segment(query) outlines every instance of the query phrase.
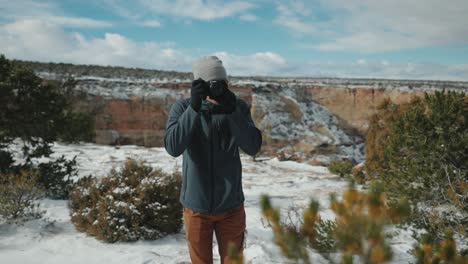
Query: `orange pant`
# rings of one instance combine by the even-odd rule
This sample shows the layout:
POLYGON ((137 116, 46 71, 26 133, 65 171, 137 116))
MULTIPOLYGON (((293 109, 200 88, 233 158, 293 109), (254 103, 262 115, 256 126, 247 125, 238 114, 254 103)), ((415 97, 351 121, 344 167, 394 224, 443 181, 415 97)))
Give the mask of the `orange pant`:
POLYGON ((218 244, 221 263, 225 264, 229 263, 227 255, 227 250, 228 242, 231 241, 235 243, 238 249, 239 254, 243 254, 243 245, 245 241, 246 219, 244 204, 242 203, 240 207, 231 210, 220 214, 205 214, 191 210, 192 209, 183 207, 183 214, 185 227, 186 237, 189 249, 190 257, 193 264, 213 264, 212 246, 213 238, 213 229, 215 232, 218 244))

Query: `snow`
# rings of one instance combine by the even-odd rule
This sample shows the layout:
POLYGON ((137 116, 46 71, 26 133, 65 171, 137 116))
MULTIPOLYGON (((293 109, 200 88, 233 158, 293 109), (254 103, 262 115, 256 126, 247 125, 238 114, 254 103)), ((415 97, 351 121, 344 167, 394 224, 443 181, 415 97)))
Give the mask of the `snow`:
MULTIPOLYGON (((172 83, 191 82, 190 79, 173 78, 169 79, 167 77, 161 78, 139 78, 131 77, 127 76, 126 78, 118 77, 105 77, 89 75, 80 75, 72 74, 69 76, 75 80, 85 80, 106 81, 115 82, 138 83, 172 83)), ((36 74, 42 78, 47 79, 60 79, 64 77, 59 74, 54 73, 46 71, 37 71, 36 74)))
MULTIPOLYGON (((265 114, 257 125, 263 128, 271 128, 270 138, 290 142, 301 141, 311 145, 318 146, 324 144, 328 144, 337 146, 339 157, 354 160, 358 163, 364 160, 365 155, 364 150, 364 143, 356 143, 357 139, 340 128, 339 120, 328 109, 312 100, 308 100, 303 98, 297 94, 297 89, 291 89, 288 87, 278 87, 274 88, 262 87, 263 91, 252 95, 255 102, 256 110, 265 114), (291 117, 294 112, 300 114, 300 118, 291 117), (288 107, 286 102, 293 106, 288 107), (288 108, 295 108, 293 110, 288 108)), ((316 160, 322 160, 328 164, 332 157, 315 154, 311 157, 316 160)))
POLYGON ((131 99, 136 97, 139 98, 160 98, 173 97, 177 99, 185 96, 190 93, 189 89, 182 89, 178 90, 160 87, 152 83, 142 82, 132 82, 134 83, 111 81, 108 80, 104 81, 94 80, 82 80, 78 82, 75 88, 78 92, 79 90, 91 95, 102 96, 108 98, 131 99))
MULTIPOLYGON (((78 232, 70 221, 70 213, 65 200, 42 199, 40 208, 46 211, 44 218, 27 222, 22 226, 0 224, 0 255, 1 263, 29 264, 34 263, 62 264, 85 263, 127 263, 190 263, 184 228, 177 234, 168 235, 158 240, 108 244, 84 233, 78 232)), ((288 206, 307 207, 311 197, 318 200, 321 206, 320 213, 324 219, 332 219, 334 215, 329 208, 329 194, 333 192, 340 193, 347 188, 347 182, 336 175, 330 173, 326 167, 316 166, 290 161, 280 161, 276 158, 263 160, 255 162, 251 157, 242 154, 241 159, 243 166, 243 186, 247 219, 247 230, 245 256, 245 263, 292 263, 282 256, 278 247, 274 244, 272 229, 267 224, 261 213, 259 202, 260 194, 269 193, 273 207, 280 208, 283 216, 288 206)), ((167 172, 181 169, 182 156, 174 158, 167 154, 164 148, 148 148, 133 146, 112 147, 87 143, 65 145, 56 142, 53 146, 54 157, 65 155, 69 159, 76 155, 80 178, 90 174, 96 177, 102 177, 113 167, 120 166, 129 157, 143 160, 149 165, 167 172)), ((395 253, 396 263, 406 263, 413 258, 407 251, 413 242, 408 232, 396 229, 397 235, 392 243, 395 253)), ((213 237, 213 251, 214 263, 220 263, 215 234, 213 237)), ((311 252, 314 263, 328 263, 317 254, 311 252)), ((20 150, 20 145, 13 145, 12 149, 20 150)))
POLYGON ((259 87, 267 85, 279 85, 291 87, 305 86, 328 87, 332 87, 344 89, 374 89, 395 90, 403 92, 425 91, 428 92, 440 91, 444 88, 447 90, 459 92, 468 93, 468 87, 467 82, 424 80, 416 80, 366 79, 344 78, 328 78, 324 77, 314 78, 298 78, 288 77, 284 78, 276 77, 268 77, 267 76, 258 78, 238 77, 230 82, 237 85, 251 85, 255 87, 259 87))

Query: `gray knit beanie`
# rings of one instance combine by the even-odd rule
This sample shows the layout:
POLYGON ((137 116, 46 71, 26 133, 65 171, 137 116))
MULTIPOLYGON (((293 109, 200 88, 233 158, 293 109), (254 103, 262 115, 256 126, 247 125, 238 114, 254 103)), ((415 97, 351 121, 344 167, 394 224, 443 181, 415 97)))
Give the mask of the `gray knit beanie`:
POLYGON ((215 80, 222 80, 222 79, 227 81, 227 76, 226 71, 223 65, 221 60, 216 56, 203 56, 196 59, 195 60, 192 66, 193 73, 194 77, 194 80, 200 78, 206 81, 215 80))

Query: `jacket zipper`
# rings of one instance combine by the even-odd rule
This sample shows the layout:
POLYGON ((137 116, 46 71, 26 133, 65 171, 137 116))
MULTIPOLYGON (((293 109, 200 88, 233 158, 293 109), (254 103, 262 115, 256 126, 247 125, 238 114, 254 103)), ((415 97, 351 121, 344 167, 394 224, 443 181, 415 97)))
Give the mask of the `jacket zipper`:
POLYGON ((211 190, 210 209, 210 213, 212 212, 213 208, 214 190, 214 185, 213 166, 213 135, 212 122, 213 124, 212 117, 212 110, 213 109, 209 108, 210 118, 210 123, 209 127, 210 129, 210 152, 211 150, 210 157, 210 168, 211 186, 211 190))

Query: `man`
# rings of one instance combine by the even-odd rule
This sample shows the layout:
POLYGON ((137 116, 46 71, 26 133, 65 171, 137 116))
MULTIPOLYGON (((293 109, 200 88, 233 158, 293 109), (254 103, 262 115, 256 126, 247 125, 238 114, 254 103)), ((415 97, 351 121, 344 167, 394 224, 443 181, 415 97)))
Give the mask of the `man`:
POLYGON ((239 254, 243 253, 246 225, 246 219, 244 205, 244 196, 242 186, 242 169, 239 154, 239 147, 246 153, 252 156, 259 152, 262 142, 261 133, 252 120, 249 107, 245 101, 237 97, 228 87, 228 81, 226 71, 221 61, 215 56, 204 56, 195 60, 192 66, 194 79, 191 89, 191 97, 177 100, 171 108, 167 122, 164 140, 165 148, 170 155, 176 157, 183 153, 182 176, 183 178, 180 199, 182 205, 187 242, 192 263, 213 263, 212 248, 213 231, 215 232, 222 264, 228 262, 227 255, 228 243, 233 242, 237 247, 239 254))

